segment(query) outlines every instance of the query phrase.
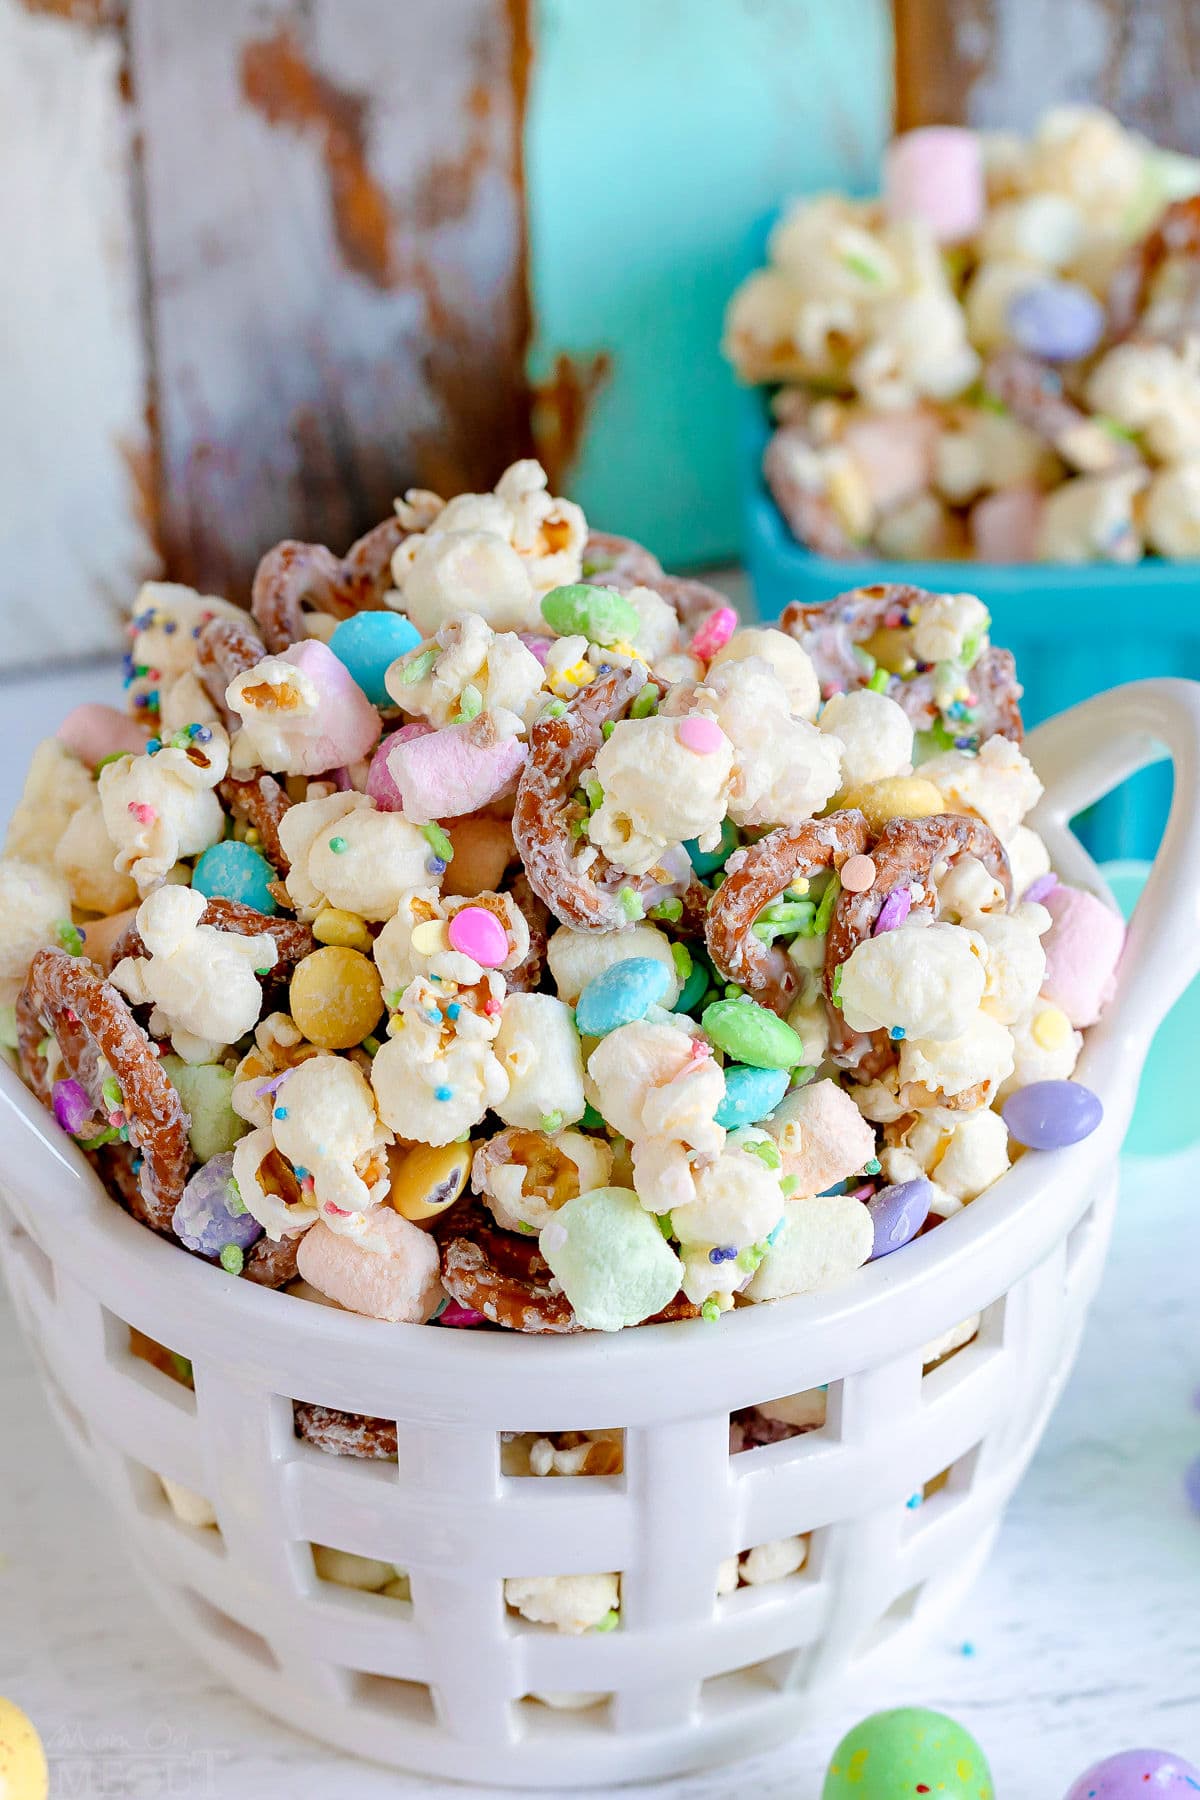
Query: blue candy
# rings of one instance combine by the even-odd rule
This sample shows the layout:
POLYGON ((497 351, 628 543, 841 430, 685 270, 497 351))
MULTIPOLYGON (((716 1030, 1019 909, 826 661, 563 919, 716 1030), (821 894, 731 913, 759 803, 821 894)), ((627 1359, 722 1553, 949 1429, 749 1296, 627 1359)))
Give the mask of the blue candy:
POLYGON ((787 1070, 760 1068, 739 1064, 728 1064, 724 1070, 726 1093, 715 1114, 716 1123, 730 1130, 753 1124, 765 1117, 779 1104, 788 1088, 790 1076, 787 1070))
POLYGON ((342 662, 372 704, 379 707, 395 705, 384 684, 384 676, 392 662, 414 649, 421 641, 420 634, 407 618, 398 613, 382 611, 365 611, 357 614, 337 625, 329 640, 329 648, 342 662))
POLYGON ((232 839, 211 846, 197 859, 192 878, 192 888, 209 898, 227 898, 269 915, 276 913, 276 903, 268 885, 278 877, 275 868, 260 852, 247 843, 232 839))
POLYGON ((192 1175, 174 1211, 172 1225, 177 1236, 186 1247, 204 1256, 217 1259, 226 1246, 233 1245, 244 1252, 262 1236, 263 1228, 247 1210, 240 1209, 233 1180, 233 1152, 225 1152, 213 1157, 192 1175))
POLYGON ((869 1260, 876 1260, 893 1252, 909 1242, 919 1231, 927 1219, 933 1195, 932 1185, 928 1179, 921 1177, 884 1187, 866 1204, 874 1227, 874 1242, 869 1260))
POLYGON ((712 874, 721 868, 737 846, 738 834, 733 822, 727 818, 722 822, 720 843, 714 851, 706 852, 700 850, 698 840, 686 840, 684 845, 696 874, 702 877, 712 874))
POLYGON ((581 993, 576 1008, 576 1025, 581 1036, 601 1037, 624 1025, 642 1018, 652 1006, 662 1001, 670 985, 670 974, 664 963, 654 958, 640 957, 625 960, 609 967, 587 984, 581 993))
POLYGON ((1088 355, 1099 342, 1105 328, 1105 312, 1099 300, 1085 287, 1068 281, 1044 280, 1021 289, 1009 303, 1007 318, 1009 330, 1016 344, 1030 354, 1050 362, 1070 361, 1088 355))
POLYGON ((1018 1143, 1033 1149, 1057 1149, 1076 1143, 1090 1135, 1102 1121, 1103 1107, 1097 1095, 1081 1083, 1068 1080, 1046 1080, 1033 1083, 1014 1092, 1003 1105, 1002 1115, 1009 1132, 1018 1143))

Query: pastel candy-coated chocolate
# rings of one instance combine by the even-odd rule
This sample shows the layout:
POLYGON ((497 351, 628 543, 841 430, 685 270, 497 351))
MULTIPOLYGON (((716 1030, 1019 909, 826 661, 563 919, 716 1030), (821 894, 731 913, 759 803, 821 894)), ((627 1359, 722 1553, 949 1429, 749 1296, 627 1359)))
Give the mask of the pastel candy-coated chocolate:
POLYGON ((953 243, 973 235, 982 224, 985 207, 984 175, 980 142, 976 133, 960 127, 934 126, 907 132, 894 139, 885 152, 883 178, 885 207, 892 221, 916 218, 924 222, 938 242, 953 243))
POLYGON ((231 1244, 244 1251, 262 1236, 263 1228, 248 1211, 233 1211, 233 1152, 224 1152, 208 1160, 191 1176, 175 1209, 172 1222, 175 1233, 186 1247, 202 1255, 217 1258, 224 1247, 231 1244))
POLYGON ((636 957, 613 964, 588 983, 581 992, 576 1007, 576 1025, 582 1037, 602 1037, 622 1026, 643 1018, 651 1006, 661 1003, 670 985, 669 972, 663 963, 653 958, 636 957))
POLYGON ((371 703, 379 708, 394 705, 385 684, 384 676, 390 664, 415 648, 421 641, 420 633, 403 614, 387 611, 363 611, 339 623, 329 638, 329 648, 345 666, 371 703))
POLYGON ((1094 1764, 1074 1781, 1063 1800, 1191 1800, 1200 1788, 1200 1768, 1178 1755, 1154 1749, 1131 1749, 1116 1753, 1094 1764))
POLYGON ((1034 283, 1018 292, 1009 303, 1007 318, 1010 333, 1015 343, 1030 354, 1050 362, 1074 360, 1087 355, 1096 347, 1104 331, 1105 313, 1100 301, 1085 287, 1069 281, 1047 280, 1034 283))
POLYGON ((379 740, 381 725, 380 715, 354 680, 344 663, 322 641, 307 638, 289 648, 285 658, 310 679, 318 691, 320 733, 305 750, 303 773, 316 773, 350 764, 369 755, 379 740))
POLYGON ((940 1800, 996 1800, 988 1763, 979 1745, 967 1731, 947 1716, 925 1708, 905 1707, 872 1714, 850 1730, 840 1742, 830 1763, 822 1790, 822 1800, 912 1800, 913 1795, 926 1792, 940 1800))
POLYGON ((1071 1145, 1089 1136, 1101 1122, 1104 1107, 1097 1095, 1081 1083, 1068 1080, 1047 1080, 1033 1083, 1014 1092, 1004 1103, 1002 1115, 1009 1132, 1018 1143, 1033 1149, 1055 1149, 1071 1145))
POLYGON ((693 965, 671 1010, 676 1013, 690 1014, 702 998, 708 987, 712 974, 706 963, 693 952, 693 965))
POLYGON ((583 1328, 613 1331, 636 1324, 662 1310, 676 1296, 683 1276, 683 1265, 663 1237, 657 1223, 631 1189, 614 1187, 589 1190, 568 1200, 540 1232, 539 1247, 583 1328))
POLYGON ((348 1049, 358 1044, 371 1033, 383 1010, 381 983, 375 964, 359 951, 339 946, 325 946, 303 958, 296 968, 289 988, 289 1010, 295 1023, 310 1043, 327 1050, 348 1049))
POLYGON ((415 737, 396 743, 387 756, 391 776, 404 798, 404 813, 411 822, 419 825, 474 812, 512 790, 528 756, 528 746, 515 736, 490 742, 482 741, 477 721, 452 724, 425 736, 415 737))
POLYGON ((4 1779, 3 1800, 47 1800, 49 1789, 48 1764, 40 1738, 30 1719, 10 1700, 0 1697, 0 1778, 4 1779))
POLYGON ((509 943, 507 933, 496 915, 483 907, 467 906, 456 913, 450 921, 447 932, 449 943, 454 950, 470 957, 483 968, 499 968, 509 955, 509 943))
POLYGON ((721 868, 737 846, 738 840, 737 830, 731 820, 727 819, 722 822, 720 843, 714 851, 702 851, 697 840, 686 840, 684 847, 696 873, 702 877, 709 875, 721 868))
POLYGON ((911 1241, 927 1219, 932 1199, 932 1185, 924 1176, 885 1187, 877 1192, 866 1204, 874 1229, 874 1240, 870 1260, 876 1260, 891 1253, 911 1241))
POLYGON ((455 1203, 463 1191, 470 1173, 473 1145, 466 1143, 435 1147, 418 1144, 408 1151, 389 1159, 391 1174, 390 1200, 394 1210, 410 1221, 421 1222, 435 1218, 455 1203))
POLYGON ((705 1009, 701 1021, 703 1029, 713 1044, 735 1060, 759 1069, 789 1070, 803 1062, 803 1046, 798 1034, 773 1012, 751 1000, 729 999, 714 1002, 705 1009))
POLYGON ((412 721, 386 736, 375 751, 368 769, 366 792, 381 811, 402 811, 403 796, 390 767, 389 759, 391 751, 398 745, 414 739, 431 735, 434 728, 423 721, 412 721))
POLYGON ((192 888, 209 898, 223 897, 241 903, 267 915, 273 915, 278 907, 269 886, 277 877, 277 872, 269 861, 253 846, 235 839, 228 839, 205 850, 196 863, 192 879, 192 888))
POLYGON ((231 1149, 249 1129, 249 1124, 233 1111, 232 1100, 235 1078, 233 1072, 215 1064, 189 1065, 173 1054, 161 1057, 161 1066, 178 1093, 189 1116, 189 1139, 194 1155, 202 1164, 231 1149))
POLYGON ((1090 892, 1059 883, 1040 902, 1051 913, 1052 925, 1042 940, 1047 962, 1042 985, 1042 996, 1060 1007, 1077 1030, 1095 1024, 1114 989, 1115 975, 1125 938, 1125 925, 1120 915, 1090 892))
POLYGON ((1016 486, 984 496, 971 509, 969 522, 974 554, 979 561, 998 564, 1026 563, 1036 560, 1037 543, 1044 503, 1042 493, 1029 486, 1016 486))
POLYGON ((608 645, 633 639, 638 631, 640 619, 635 607, 623 594, 613 588, 583 583, 559 586, 545 595, 541 603, 542 616, 558 636, 584 635, 592 644, 608 645))
POLYGON ((717 1124, 729 1130, 753 1124, 770 1114, 783 1098, 789 1084, 789 1072, 785 1069, 758 1068, 736 1063, 725 1066, 725 1096, 714 1116, 717 1124))
POLYGON ((116 708, 96 703, 87 703, 73 709, 61 723, 56 733, 57 738, 76 754, 82 762, 93 768, 106 757, 121 753, 139 754, 144 750, 148 732, 116 708))

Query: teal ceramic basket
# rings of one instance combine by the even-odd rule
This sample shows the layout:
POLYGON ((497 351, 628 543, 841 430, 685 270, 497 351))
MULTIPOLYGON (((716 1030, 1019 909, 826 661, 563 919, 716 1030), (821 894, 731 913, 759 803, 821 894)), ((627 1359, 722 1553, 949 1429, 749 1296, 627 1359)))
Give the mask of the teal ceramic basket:
MULTIPOLYGON (((1125 682, 1151 676, 1200 677, 1200 564, 1147 560, 1132 566, 999 565, 960 561, 898 563, 875 558, 849 564, 814 555, 797 544, 762 479, 762 458, 771 427, 765 391, 747 388, 740 393, 740 465, 745 559, 762 619, 770 621, 790 602, 818 603, 859 584, 904 581, 933 590, 975 592, 993 613, 992 639, 1013 652, 1025 693, 1021 708, 1029 727, 1089 696, 1125 682)), ((1096 858, 1152 858, 1166 819, 1171 789, 1169 765, 1145 771, 1090 811, 1080 832, 1096 858)), ((770 219, 758 224, 748 246, 747 269, 762 264, 770 219)))

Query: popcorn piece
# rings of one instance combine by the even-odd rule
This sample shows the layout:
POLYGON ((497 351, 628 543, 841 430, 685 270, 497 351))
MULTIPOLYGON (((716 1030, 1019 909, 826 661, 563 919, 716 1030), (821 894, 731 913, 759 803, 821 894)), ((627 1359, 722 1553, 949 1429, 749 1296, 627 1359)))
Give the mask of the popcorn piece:
POLYGON ((541 1231, 538 1245, 582 1327, 611 1331, 640 1322, 665 1308, 678 1292, 683 1267, 636 1194, 627 1188, 609 1187, 586 1192, 567 1202, 541 1231))
POLYGON ((70 819, 54 850, 54 864, 68 880, 73 905, 84 911, 111 914, 137 904, 138 887, 130 877, 117 871, 113 865, 113 844, 106 827, 100 794, 94 789, 70 819))
POLYGON ((1151 549, 1164 557, 1186 559, 1200 557, 1200 455, 1175 467, 1158 471, 1151 482, 1147 496, 1144 521, 1147 541, 1151 549))
POLYGON ((340 659, 327 646, 314 639, 306 639, 277 656, 269 656, 236 677, 226 689, 227 704, 242 718, 242 729, 235 734, 232 750, 233 766, 243 769, 259 766, 276 773, 316 775, 368 756, 380 737, 381 719, 340 659))
POLYGON ((734 755, 728 810, 736 824, 746 827, 776 824, 794 825, 820 812, 839 787, 841 756, 838 740, 791 714, 786 691, 772 667, 756 657, 719 666, 695 692, 693 706, 712 716, 733 745, 734 755))
POLYGON ((766 1301, 831 1286, 844 1279, 870 1258, 874 1235, 871 1217, 864 1205, 849 1195, 807 1197, 786 1203, 781 1230, 745 1291, 752 1300, 766 1301))
POLYGON ((631 641, 640 658, 658 670, 665 660, 681 649, 681 632, 676 610, 654 590, 643 586, 635 586, 625 594, 625 598, 638 614, 639 626, 631 641))
POLYGON ((936 1184, 965 1204, 975 1199, 1003 1175, 1010 1165, 1007 1128, 999 1114, 984 1108, 963 1118, 953 1127, 947 1144, 936 1166, 936 1184))
POLYGON ((279 1155, 269 1126, 259 1126, 240 1138, 233 1148, 233 1175, 241 1201, 274 1242, 306 1233, 318 1221, 318 1210, 311 1197, 303 1193, 297 1180, 279 1155))
POLYGON ((41 947, 57 944, 57 926, 70 920, 70 896, 64 878, 52 869, 8 855, 0 859, 0 1005, 13 1005, 23 985, 30 960, 41 947))
POLYGON ((875 1136, 851 1098, 832 1079, 812 1082, 789 1093, 762 1126, 778 1145, 782 1158, 782 1175, 795 1180, 795 1191, 802 1196, 813 1195, 862 1170, 875 1153, 875 1136))
POLYGON ((484 1144, 477 1150, 472 1167, 472 1186, 481 1194, 500 1226, 514 1231, 526 1226, 539 1231, 570 1198, 609 1184, 613 1162, 612 1149, 606 1141, 571 1129, 553 1132, 517 1130, 484 1144), (503 1145, 503 1156, 496 1153, 494 1145, 503 1145))
POLYGON ((1050 871, 1050 858, 1046 845, 1038 834, 1029 827, 1020 826, 1005 843, 1012 875, 1014 897, 1022 897, 1034 883, 1050 871))
POLYGON ((572 1635, 579 1635, 600 1625, 620 1606, 619 1579, 615 1574, 551 1576, 535 1576, 505 1579, 504 1594, 506 1604, 532 1623, 543 1624, 572 1635))
POLYGON ((595 775, 603 789, 603 800, 590 818, 589 837, 617 866, 639 876, 653 868, 668 848, 687 839, 699 839, 702 849, 715 849, 728 802, 734 750, 725 734, 708 719, 692 720, 658 716, 620 721, 595 757, 595 775))
POLYGON ((389 1182, 387 1159, 383 1152, 393 1136, 379 1121, 371 1088, 358 1066, 345 1057, 323 1054, 300 1063, 275 1090, 271 1129, 276 1147, 293 1165, 303 1186, 312 1177, 312 1196, 328 1228, 376 1251, 387 1247, 377 1228, 384 1212, 369 1212, 388 1194, 389 1182))
POLYGON ((831 696, 823 708, 819 722, 819 731, 832 735, 842 748, 841 782, 844 787, 895 776, 906 776, 912 773, 913 727, 903 709, 889 697, 865 688, 831 696))
POLYGON ((819 683, 811 657, 796 640, 785 633, 774 629, 749 627, 737 630, 711 660, 710 670, 732 663, 754 658, 768 662, 785 691, 789 708, 795 717, 811 721, 816 719, 820 701, 819 683))
POLYGON ((429 882, 430 847, 417 826, 398 813, 377 811, 367 796, 351 791, 305 801, 290 808, 280 821, 280 840, 292 866, 287 879, 288 892, 301 918, 313 919, 326 904, 369 920, 387 920, 396 913, 404 895, 429 882))
POLYGON ((191 740, 186 748, 166 744, 153 755, 126 756, 102 769, 98 782, 105 826, 117 852, 113 865, 119 873, 130 873, 142 895, 162 881, 178 859, 195 855, 222 839, 226 819, 214 790, 227 772, 229 748, 225 732, 216 725, 200 729, 210 735, 191 740))
POLYGON ((183 1524, 195 1529, 218 1528, 218 1518, 211 1502, 204 1496, 191 1489, 160 1474, 158 1479, 173 1513, 183 1524))
POLYGON ((997 734, 985 740, 976 756, 955 749, 929 759, 921 765, 920 775, 937 787, 947 801, 947 810, 974 814, 982 818, 1005 844, 1012 837, 1024 816, 1042 796, 1043 786, 1017 745, 997 734))
MULTIPOLYGON (((95 797, 95 784, 80 759, 54 737, 41 742, 35 750, 27 772, 21 797, 5 833, 3 855, 29 863, 52 863, 57 847, 73 816, 95 797)), ((110 845, 108 860, 111 866, 112 850, 110 845)))
POLYGON ((1041 987, 1046 967, 1046 955, 1039 938, 1049 925, 1048 916, 1042 906, 1030 905, 1017 912, 978 916, 973 922, 974 931, 982 938, 986 947, 987 966, 982 1009, 1003 1024, 1011 1025, 1028 1013, 1041 987))
POLYGON ((682 1022, 677 1024, 643 1020, 621 1027, 604 1037, 588 1059, 587 1070, 601 1113, 610 1126, 629 1139, 659 1136, 708 1154, 719 1154, 725 1135, 713 1118, 724 1094, 724 1078, 715 1061, 682 1022))
POLYGON ((584 1104, 582 1052, 570 1009, 554 996, 534 993, 510 993, 505 999, 494 1050, 508 1078, 508 1091, 494 1106, 505 1123, 534 1130, 548 1117, 568 1126, 583 1116, 584 1104))
POLYGON ((988 1102, 1013 1067, 1014 1054, 1011 1035, 1005 1027, 985 1013, 979 1011, 955 1037, 941 1039, 910 1037, 901 1046, 899 1067, 902 1091, 913 1106, 935 1105, 978 1087, 985 1090, 984 1099, 988 1102))
POLYGON ((932 663, 951 661, 970 667, 985 644, 990 621, 989 611, 976 596, 964 593, 934 595, 922 601, 913 635, 913 650, 918 659, 932 663))
POLYGON ((901 1028, 906 1038, 951 1040, 964 1031, 982 1001, 986 976, 986 947, 978 933, 939 922, 891 930, 861 941, 841 968, 840 1003, 847 1024, 855 1031, 901 1028))
POLYGON ((1165 343, 1125 342, 1108 349, 1088 378, 1086 393, 1090 407, 1129 430, 1140 434, 1148 450, 1161 461, 1172 463, 1200 455, 1200 346, 1190 339, 1181 349, 1165 343))
POLYGON ((1065 1012, 1060 1007, 1040 997, 1029 1015, 1011 1027, 1014 1060, 1012 1072, 998 1087, 996 1097, 1001 1103, 1021 1087, 1045 1080, 1066 1080, 1072 1075, 1082 1049, 1083 1033, 1073 1028, 1065 1012))
MULTIPOLYGON (((779 1170, 765 1164, 755 1152, 755 1146, 770 1142, 766 1132, 753 1127, 731 1132, 720 1155, 696 1167, 694 1200, 671 1211, 676 1239, 686 1250, 694 1246, 742 1249, 763 1239, 779 1223, 784 1207, 779 1170)), ((701 1298, 722 1284, 723 1265, 710 1264, 701 1298)))
POLYGON ((372 1060, 371 1079, 381 1119, 401 1138, 434 1146, 449 1143, 478 1124, 508 1093, 508 1074, 492 1048, 499 1025, 503 984, 501 977, 488 975, 478 1009, 462 989, 454 1002, 460 1008, 456 1018, 438 1004, 444 998, 436 984, 419 977, 410 983, 401 998, 399 1012, 388 1025, 389 1037, 372 1060))
MULTIPOLYGON (((172 690, 181 681, 190 686, 196 638, 206 621, 217 616, 245 624, 245 613, 235 605, 216 596, 204 595, 185 585, 165 582, 147 582, 140 588, 133 610, 132 624, 130 697, 133 705, 148 705, 148 696, 156 693, 161 704, 176 711, 172 690)), ((162 728, 170 731, 199 717, 194 713, 169 726, 163 717, 162 728)))
POLYGON ((304 1280, 348 1310, 387 1321, 422 1324, 432 1317, 442 1299, 437 1246, 430 1235, 386 1206, 370 1217, 370 1234, 363 1241, 333 1232, 322 1218, 305 1233, 297 1253, 297 1265, 304 1280))
POLYGON ((938 915, 941 920, 976 927, 980 916, 1004 909, 1006 904, 1004 888, 979 859, 970 855, 961 855, 934 877, 938 904, 938 915))
POLYGON ((585 986, 616 963, 634 958, 653 958, 669 971, 670 984, 662 1000, 663 1007, 669 1010, 679 998, 680 982, 669 938, 656 925, 639 923, 619 932, 605 933, 575 930, 562 925, 550 936, 548 947, 548 964, 560 999, 573 1006, 585 986))
POLYGON ((796 1535, 762 1544, 747 1551, 740 1560, 740 1578, 748 1586, 766 1585, 783 1579, 801 1570, 806 1564, 808 1553, 808 1540, 805 1536, 796 1535))
POLYGON ((254 1030, 254 1047, 245 1054, 234 1071, 234 1086, 230 1096, 230 1103, 238 1117, 259 1128, 270 1127, 272 1113, 275 1077, 319 1052, 303 1039, 303 1035, 288 1014, 276 1011, 261 1020, 254 1030))
POLYGON ((1040 560, 1070 564, 1098 561, 1129 563, 1139 561, 1143 553, 1142 533, 1134 512, 1135 499, 1148 484, 1148 472, 1140 466, 1114 473, 1075 476, 1048 494, 1043 505, 1037 551, 1040 560))
POLYGON ((514 632, 495 632, 480 616, 471 613, 442 627, 431 644, 423 645, 392 663, 385 677, 389 694, 404 713, 422 718, 437 728, 464 718, 468 707, 491 715, 500 736, 524 736, 544 700, 542 665, 514 632), (436 652, 434 661, 426 667, 430 649, 436 652))
POLYGON ((259 1021, 263 994, 255 971, 273 967, 277 955, 273 938, 268 933, 247 937, 199 923, 208 901, 202 893, 176 885, 165 885, 149 894, 137 911, 137 929, 150 955, 124 958, 112 971, 112 982, 136 1004, 154 1004, 160 1017, 156 1028, 169 1032, 176 1052, 188 1063, 210 1062, 218 1050, 237 1041, 259 1021))

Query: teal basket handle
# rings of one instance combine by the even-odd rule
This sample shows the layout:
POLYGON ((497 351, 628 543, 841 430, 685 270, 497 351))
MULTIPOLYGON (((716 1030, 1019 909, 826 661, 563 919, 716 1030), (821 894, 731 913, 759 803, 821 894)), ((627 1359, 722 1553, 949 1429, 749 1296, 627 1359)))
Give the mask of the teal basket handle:
POLYGON ((1166 830, 1132 919, 1122 963, 1122 987, 1130 996, 1125 1025, 1133 1039, 1146 1047, 1163 1018, 1200 970, 1200 682, 1163 678, 1132 683, 1091 698, 1036 727, 1023 746, 1047 790, 1028 822, 1045 837, 1055 867, 1063 874, 1102 888, 1102 878, 1070 830, 1070 820, 1166 752, 1174 764, 1174 793, 1166 830))

